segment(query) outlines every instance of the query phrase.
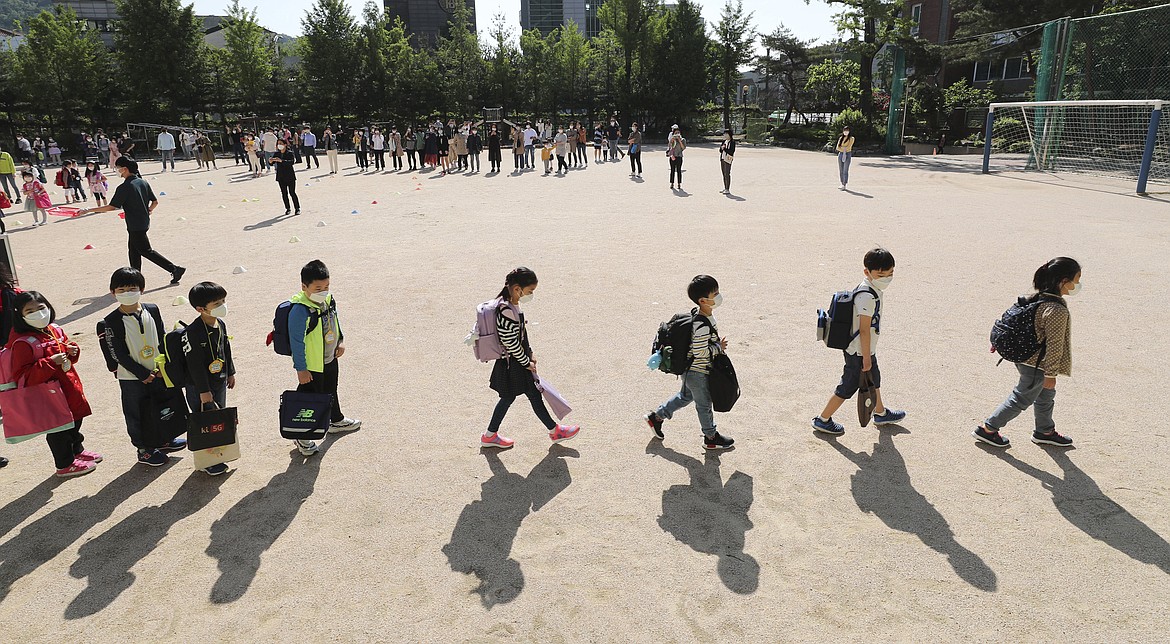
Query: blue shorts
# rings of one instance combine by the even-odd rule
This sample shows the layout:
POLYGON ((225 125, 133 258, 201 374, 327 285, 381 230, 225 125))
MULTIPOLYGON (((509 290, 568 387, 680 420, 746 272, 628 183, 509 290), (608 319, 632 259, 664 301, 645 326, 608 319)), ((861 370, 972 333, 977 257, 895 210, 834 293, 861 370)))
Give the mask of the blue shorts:
MULTIPOLYGON (((862 356, 844 352, 845 363, 841 380, 835 391, 835 395, 844 399, 850 399, 858 391, 862 367, 862 356)), ((870 377, 874 388, 881 388, 881 375, 876 355, 872 355, 870 377)))

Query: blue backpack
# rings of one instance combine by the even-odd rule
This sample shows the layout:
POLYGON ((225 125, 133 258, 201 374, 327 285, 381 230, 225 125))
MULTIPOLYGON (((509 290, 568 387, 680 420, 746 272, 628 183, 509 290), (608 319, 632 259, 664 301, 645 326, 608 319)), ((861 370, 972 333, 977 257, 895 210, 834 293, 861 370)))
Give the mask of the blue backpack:
MULTIPOLYGON (((309 320, 305 333, 307 334, 313 331, 320 322, 322 315, 317 309, 310 308, 303 304, 295 303, 287 300, 278 305, 275 312, 273 324, 273 330, 269 334, 266 340, 266 345, 271 345, 277 354, 291 357, 292 353, 289 335, 289 314, 293 306, 301 306, 309 309, 309 320)), ((336 313, 335 299, 330 299, 329 310, 336 313)))
MULTIPOLYGON (((877 293, 868 287, 862 286, 853 290, 847 291, 838 291, 833 295, 828 309, 817 309, 817 339, 825 343, 827 347, 835 349, 845 350, 859 334, 852 331, 854 312, 854 301, 857 294, 861 292, 867 292, 877 298, 877 293)), ((878 329, 880 324, 880 310, 881 302, 879 298, 876 303, 876 308, 871 324, 874 329, 878 329)))

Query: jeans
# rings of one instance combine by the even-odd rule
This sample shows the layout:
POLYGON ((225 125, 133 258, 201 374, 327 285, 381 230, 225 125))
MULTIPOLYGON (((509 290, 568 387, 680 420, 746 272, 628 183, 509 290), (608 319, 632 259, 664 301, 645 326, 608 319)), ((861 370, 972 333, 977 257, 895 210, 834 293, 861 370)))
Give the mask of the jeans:
POLYGON ((337 393, 339 377, 338 359, 325 364, 323 372, 310 372, 312 379, 310 383, 297 385, 297 392, 326 393, 332 395, 332 404, 330 420, 334 423, 341 422, 345 418, 340 409, 337 393))
POLYGON ((320 166, 315 150, 315 148, 307 146, 302 146, 302 157, 304 158, 306 165, 306 170, 310 168, 310 162, 314 163, 318 169, 320 166))
MULTIPOLYGON (((211 383, 211 392, 215 404, 220 409, 226 408, 227 387, 226 380, 219 384, 211 383)), ((186 400, 191 411, 196 412, 202 411, 203 407, 200 398, 200 394, 193 386, 188 386, 185 390, 186 400)))
MULTIPOLYGON (((556 425, 548 411, 539 392, 534 387, 527 394, 536 416, 549 431, 555 429, 556 425)), ((492 433, 497 432, 509 408, 516 399, 516 396, 504 397, 502 395, 494 411, 487 432, 492 433)))
POLYGON ((663 404, 655 411, 655 415, 662 419, 670 420, 675 412, 694 402, 702 431, 704 436, 713 436, 716 432, 712 403, 709 391, 708 375, 693 371, 689 371, 683 375, 680 392, 663 404))
POLYGON ((76 455, 84 450, 83 443, 84 438, 80 431, 83 419, 75 419, 73 429, 46 434, 46 440, 53 456, 56 469, 60 470, 69 467, 74 462, 76 455))
POLYGON ((338 171, 338 152, 335 148, 327 151, 327 155, 329 163, 330 169, 330 174, 336 174, 338 171))
POLYGON ((478 173, 480 170, 480 152, 477 152, 469 154, 470 168, 472 172, 478 173))
POLYGON ((843 152, 838 154, 838 160, 841 185, 847 185, 849 178, 849 170, 852 154, 851 152, 843 152))
POLYGON ((721 160, 721 165, 725 188, 726 192, 730 190, 731 182, 731 170, 732 166, 730 163, 721 160))
POLYGON ((0 174, 0 189, 6 192, 14 203, 17 203, 21 201, 21 192, 16 183, 15 174, 8 173, 10 174, 0 174))
POLYGON ((677 172, 677 182, 681 187, 683 157, 677 156, 670 159, 670 180, 672 184, 675 182, 675 177, 677 172))
POLYGON ((153 250, 149 240, 147 231, 128 231, 128 239, 129 263, 132 268, 141 270, 143 257, 170 273, 174 273, 176 266, 159 253, 153 250))
POLYGON ((522 167, 530 168, 534 168, 535 155, 534 154, 535 147, 532 143, 524 147, 524 158, 522 167))
POLYGON ((630 159, 631 173, 637 173, 639 176, 642 172, 641 155, 640 149, 638 152, 630 152, 628 155, 630 159))
POLYGON ((175 170, 174 161, 174 149, 165 149, 160 151, 163 171, 165 171, 169 162, 171 171, 175 170))
POLYGON ((1021 378, 1009 396, 984 423, 987 428, 998 431, 1030 406, 1034 406, 1036 431, 1040 433, 1050 433, 1055 430, 1053 412, 1056 390, 1043 388, 1044 374, 1042 370, 1024 364, 1015 364, 1021 378))
POLYGON ((289 198, 291 196, 293 206, 299 211, 300 209, 300 203, 295 188, 295 180, 291 182, 280 182, 279 184, 281 191, 283 202, 287 210, 290 209, 289 198))

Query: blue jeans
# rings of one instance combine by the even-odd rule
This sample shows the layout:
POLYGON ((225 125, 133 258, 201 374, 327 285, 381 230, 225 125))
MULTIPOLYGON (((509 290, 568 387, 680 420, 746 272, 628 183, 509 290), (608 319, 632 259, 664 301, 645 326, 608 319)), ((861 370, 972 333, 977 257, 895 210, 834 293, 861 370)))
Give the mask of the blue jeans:
POLYGON ((1043 387, 1044 377, 1043 371, 1027 365, 1017 364, 1016 368, 1020 374, 1020 380, 1009 396, 985 422, 987 428, 998 431, 1030 406, 1034 406, 1036 430, 1041 433, 1049 433, 1055 430, 1053 415, 1054 402, 1056 393, 1055 389, 1047 389, 1043 387))
POLYGON ((708 375, 689 370, 683 377, 680 392, 660 406, 655 412, 658 417, 665 420, 670 420, 675 412, 694 402, 702 431, 705 437, 716 434, 716 427, 714 420, 712 403, 709 391, 708 375))
POLYGON ((841 185, 847 185, 849 178, 849 169, 852 155, 851 152, 843 152, 838 154, 838 160, 841 185))
POLYGON ((534 162, 535 158, 534 153, 535 146, 530 144, 525 146, 524 167, 530 168, 534 168, 534 162))

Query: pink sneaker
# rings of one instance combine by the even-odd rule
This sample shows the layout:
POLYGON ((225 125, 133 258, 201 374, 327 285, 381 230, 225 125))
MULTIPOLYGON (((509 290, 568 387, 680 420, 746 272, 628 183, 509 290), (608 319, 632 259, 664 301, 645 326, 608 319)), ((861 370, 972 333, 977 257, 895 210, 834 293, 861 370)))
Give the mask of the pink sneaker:
POLYGON ((60 478, 68 478, 88 474, 96 469, 96 465, 91 462, 79 460, 75 460, 70 466, 56 471, 56 476, 60 478))
POLYGON ((485 432, 481 437, 481 447, 488 448, 492 448, 507 449, 513 447, 514 441, 496 433, 490 436, 485 432))
POLYGON ((571 426, 563 425, 558 424, 555 429, 549 432, 549 437, 554 444, 568 440, 576 436, 580 432, 580 427, 575 425, 571 426))
POLYGON ((83 450, 80 454, 75 455, 75 459, 81 461, 94 463, 94 464, 102 462, 103 456, 95 452, 88 450, 83 450))

